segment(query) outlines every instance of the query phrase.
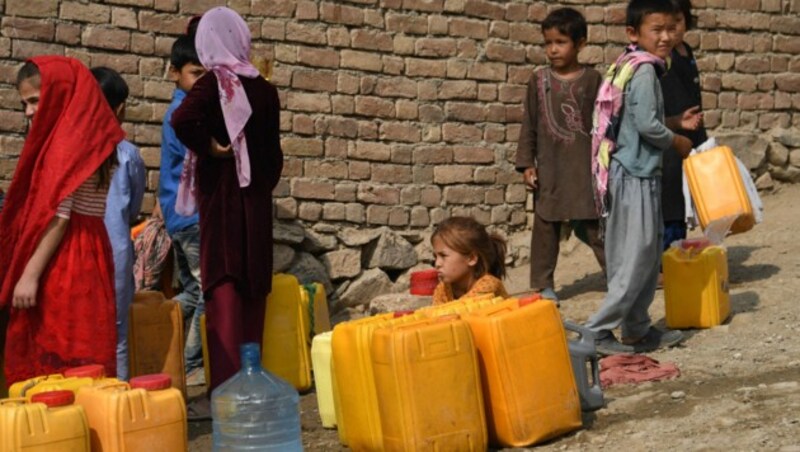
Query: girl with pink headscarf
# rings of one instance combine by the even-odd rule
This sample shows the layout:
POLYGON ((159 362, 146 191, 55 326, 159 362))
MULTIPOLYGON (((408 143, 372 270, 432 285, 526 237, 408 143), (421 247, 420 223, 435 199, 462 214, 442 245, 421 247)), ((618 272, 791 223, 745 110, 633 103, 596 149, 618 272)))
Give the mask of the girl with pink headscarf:
POLYGON ((208 393, 239 370, 239 344, 246 342, 261 342, 266 299, 271 289, 272 259, 272 191, 280 177, 283 160, 279 135, 279 100, 276 88, 264 79, 249 61, 251 35, 245 22, 233 9, 218 7, 205 12, 198 25, 195 43, 199 59, 208 72, 198 80, 172 118, 172 125, 178 137, 188 149, 176 205, 177 212, 187 214, 200 210, 200 252, 202 287, 204 291, 211 376, 208 393))

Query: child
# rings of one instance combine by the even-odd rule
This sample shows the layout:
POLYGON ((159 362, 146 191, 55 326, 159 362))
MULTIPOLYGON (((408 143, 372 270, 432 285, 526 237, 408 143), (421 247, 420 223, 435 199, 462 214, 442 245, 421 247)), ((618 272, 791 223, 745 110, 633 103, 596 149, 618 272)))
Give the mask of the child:
POLYGON ((18 72, 17 85, 27 118, 32 121, 0 218, 0 308, 11 307, 5 347, 5 369, 8 385, 34 376, 58 373, 68 368, 89 364, 104 364, 107 376, 116 376, 116 323, 113 261, 110 243, 103 221, 111 159, 116 146, 124 137, 124 133, 90 71, 78 60, 57 56, 33 57, 18 72))
POLYGON ((167 110, 162 123, 162 138, 158 196, 164 220, 176 258, 178 275, 183 291, 175 297, 181 305, 184 318, 190 320, 185 347, 185 364, 188 386, 205 384, 202 356, 202 343, 200 333, 200 317, 204 311, 204 302, 201 287, 200 246, 200 231, 198 215, 183 216, 178 214, 175 209, 179 181, 181 176, 186 149, 177 137, 170 123, 174 112, 180 105, 197 80, 205 73, 195 50, 193 38, 187 35, 182 35, 175 40, 171 52, 169 73, 176 86, 171 103, 167 110))
MULTIPOLYGON (((145 189, 145 166, 138 149, 131 143, 123 139, 116 147, 116 158, 118 166, 110 182, 106 207, 105 222, 112 246, 115 274, 117 330, 117 379, 128 380, 128 349, 127 345, 128 325, 128 311, 134 295, 133 264, 134 257, 133 246, 130 236, 130 225, 138 218, 145 189)), ((125 104, 129 91, 127 84, 118 72, 106 67, 96 67, 91 70, 112 110, 120 123, 125 119, 125 104)))
POLYGON ((586 233, 586 243, 591 247, 600 266, 605 272, 605 259, 602 239, 599 233, 597 215, 592 196, 591 173, 591 118, 594 100, 601 80, 599 72, 578 63, 578 53, 586 45, 587 25, 583 16, 571 7, 551 11, 542 24, 546 53, 551 65, 535 72, 530 79, 524 104, 525 108, 516 159, 516 169, 524 174, 524 181, 534 192, 535 212, 531 243, 530 286, 544 297, 558 301, 554 288, 554 272, 558 258, 560 231, 563 222, 571 221, 586 233))
POLYGON ((474 219, 467 217, 451 217, 438 224, 431 238, 435 256, 435 267, 438 271, 440 282, 435 289, 433 296, 433 305, 443 304, 464 297, 470 297, 482 294, 491 294, 503 297, 509 297, 501 280, 506 275, 505 266, 506 243, 504 239, 497 235, 488 233, 485 228, 474 219))
POLYGON ((651 326, 648 309, 653 300, 657 282, 662 244, 662 226, 660 203, 660 174, 662 153, 672 147, 685 156, 691 151, 691 140, 670 131, 664 124, 664 104, 658 77, 672 48, 672 35, 675 29, 675 8, 672 2, 660 0, 631 0, 627 8, 626 32, 631 44, 611 68, 599 91, 594 113, 593 168, 595 172, 596 198, 601 214, 609 207, 605 237, 605 249, 608 266, 608 293, 599 311, 590 317, 586 326, 595 332, 598 352, 605 354, 627 353, 650 350, 679 343, 683 336, 677 331, 663 332, 651 326), (610 119, 606 99, 620 99, 616 89, 622 89, 621 104, 615 104, 610 119), (618 341, 611 330, 622 325, 622 342, 618 341), (618 133, 614 134, 614 122, 619 119, 618 133))
MULTIPOLYGON (((701 90, 698 69, 691 49, 683 40, 685 32, 693 28, 694 22, 691 12, 691 0, 675 0, 680 10, 676 17, 675 46, 671 53, 671 62, 668 72, 660 79, 664 102, 665 113, 672 129, 690 139, 694 149, 707 140, 706 130, 701 123, 692 127, 679 123, 680 115, 687 110, 699 112, 701 103, 701 90)), ((662 175, 662 206, 664 222, 664 234, 663 249, 667 250, 672 242, 686 238, 685 208, 682 188, 683 180, 682 164, 683 158, 672 149, 664 153, 662 175)))
MULTIPOLYGON (((233 9, 216 7, 203 14, 197 29, 196 46, 199 59, 208 72, 199 79, 172 117, 172 125, 179 139, 189 148, 178 192, 177 210, 186 214, 198 207, 203 231, 200 240, 202 285, 206 302, 207 335, 211 375, 208 394, 239 370, 239 345, 245 342, 261 342, 267 294, 271 291, 272 257, 272 191, 280 178, 283 162, 280 140, 280 102, 276 88, 264 79, 250 63, 250 31, 244 20, 233 9)), ((199 399, 196 410, 208 409, 207 399, 199 399)))

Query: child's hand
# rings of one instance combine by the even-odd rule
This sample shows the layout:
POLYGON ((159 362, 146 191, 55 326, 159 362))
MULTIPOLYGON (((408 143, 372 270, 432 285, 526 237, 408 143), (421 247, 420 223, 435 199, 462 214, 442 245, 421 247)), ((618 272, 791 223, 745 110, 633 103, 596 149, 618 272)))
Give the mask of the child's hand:
POLYGON ((535 167, 528 167, 524 172, 524 181, 530 189, 535 190, 538 186, 538 176, 537 171, 535 167))
POLYGON ((673 146, 681 156, 683 158, 688 157, 691 152, 692 148, 692 144, 691 140, 684 136, 675 133, 673 141, 673 146))
POLYGON ((18 309, 25 309, 34 307, 36 304, 39 282, 37 278, 28 277, 24 274, 17 283, 13 293, 12 306, 18 309))
POLYGON ((233 157, 232 149, 232 145, 223 146, 218 143, 212 136, 210 146, 210 153, 213 157, 220 158, 229 158, 233 157))
POLYGON ((699 129, 702 124, 703 120, 703 114, 700 110, 700 106, 695 106, 688 109, 682 113, 680 121, 680 127, 685 130, 695 130, 699 129))

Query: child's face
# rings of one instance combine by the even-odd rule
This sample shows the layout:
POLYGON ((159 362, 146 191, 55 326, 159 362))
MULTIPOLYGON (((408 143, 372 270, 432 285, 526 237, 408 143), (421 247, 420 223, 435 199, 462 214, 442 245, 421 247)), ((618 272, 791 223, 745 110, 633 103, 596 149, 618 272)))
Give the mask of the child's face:
POLYGON ((454 285, 463 284, 471 280, 475 266, 478 260, 475 255, 468 256, 460 253, 447 246, 443 240, 439 237, 434 237, 432 242, 435 258, 435 265, 440 281, 454 285))
POLYGON ((40 89, 37 85, 34 80, 29 78, 24 80, 19 84, 18 91, 20 95, 22 104, 26 118, 30 121, 38 110, 38 107, 40 95, 40 89))
POLYGON ((179 69, 174 66, 170 66, 170 76, 180 89, 187 92, 190 91, 195 83, 206 71, 204 67, 192 63, 188 63, 179 69))
POLYGON ((687 30, 685 17, 684 17, 683 13, 678 13, 675 17, 675 30, 673 38, 673 46, 676 46, 684 42, 684 36, 687 30))
POLYGON ((564 34, 556 28, 550 28, 543 31, 543 35, 545 43, 545 49, 547 57, 551 65, 555 69, 562 69, 574 66, 577 62, 578 54, 585 44, 585 40, 581 39, 578 43, 575 43, 570 36, 564 34))
POLYGON ((646 16, 638 29, 631 27, 626 27, 626 32, 631 43, 638 45, 640 48, 658 57, 664 59, 668 57, 674 45, 673 40, 675 36, 676 24, 676 20, 675 15, 662 13, 651 13, 646 16))

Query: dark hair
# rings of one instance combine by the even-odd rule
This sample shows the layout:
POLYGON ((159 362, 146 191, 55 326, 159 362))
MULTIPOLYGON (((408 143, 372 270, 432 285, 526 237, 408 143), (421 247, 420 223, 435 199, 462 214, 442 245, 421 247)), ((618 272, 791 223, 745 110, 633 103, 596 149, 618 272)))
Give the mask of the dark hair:
POLYGON ((40 72, 38 66, 34 62, 30 61, 26 61, 23 65, 19 70, 17 74, 16 86, 18 89, 23 81, 31 79, 31 83, 38 88, 40 84, 40 72))
POLYGON ((583 14, 572 8, 566 7, 557 9, 549 13, 542 23, 541 27, 543 32, 549 29, 557 29, 560 33, 570 37, 575 45, 582 39, 587 39, 587 24, 583 14))
POLYGON ((187 64, 193 64, 201 66, 195 47, 194 36, 180 35, 173 44, 170 57, 170 64, 178 70, 182 69, 187 64))
POLYGON ((692 13, 692 9, 691 0, 673 0, 678 11, 677 12, 683 15, 687 31, 693 29, 695 25, 695 19, 692 13))
POLYGON ((478 262, 475 268, 475 276, 480 277, 487 273, 501 279, 506 275, 505 263, 506 247, 506 240, 496 233, 489 234, 483 226, 471 217, 453 216, 439 223, 436 227, 431 237, 431 243, 436 238, 441 239, 448 247, 461 254, 466 255, 475 254, 478 258, 478 262))
POLYGON ((202 17, 202 15, 196 15, 189 19, 187 26, 186 35, 188 35, 193 41, 196 34, 197 28, 202 17))
POLYGON ((658 0, 630 0, 627 7, 626 18, 626 26, 633 27, 637 32, 644 21, 645 17, 651 14, 668 14, 673 15, 681 12, 672 1, 658 0))
POLYGON ((108 67, 96 67, 91 69, 91 72, 97 81, 106 99, 113 110, 125 102, 129 94, 129 89, 127 84, 118 72, 108 67))

